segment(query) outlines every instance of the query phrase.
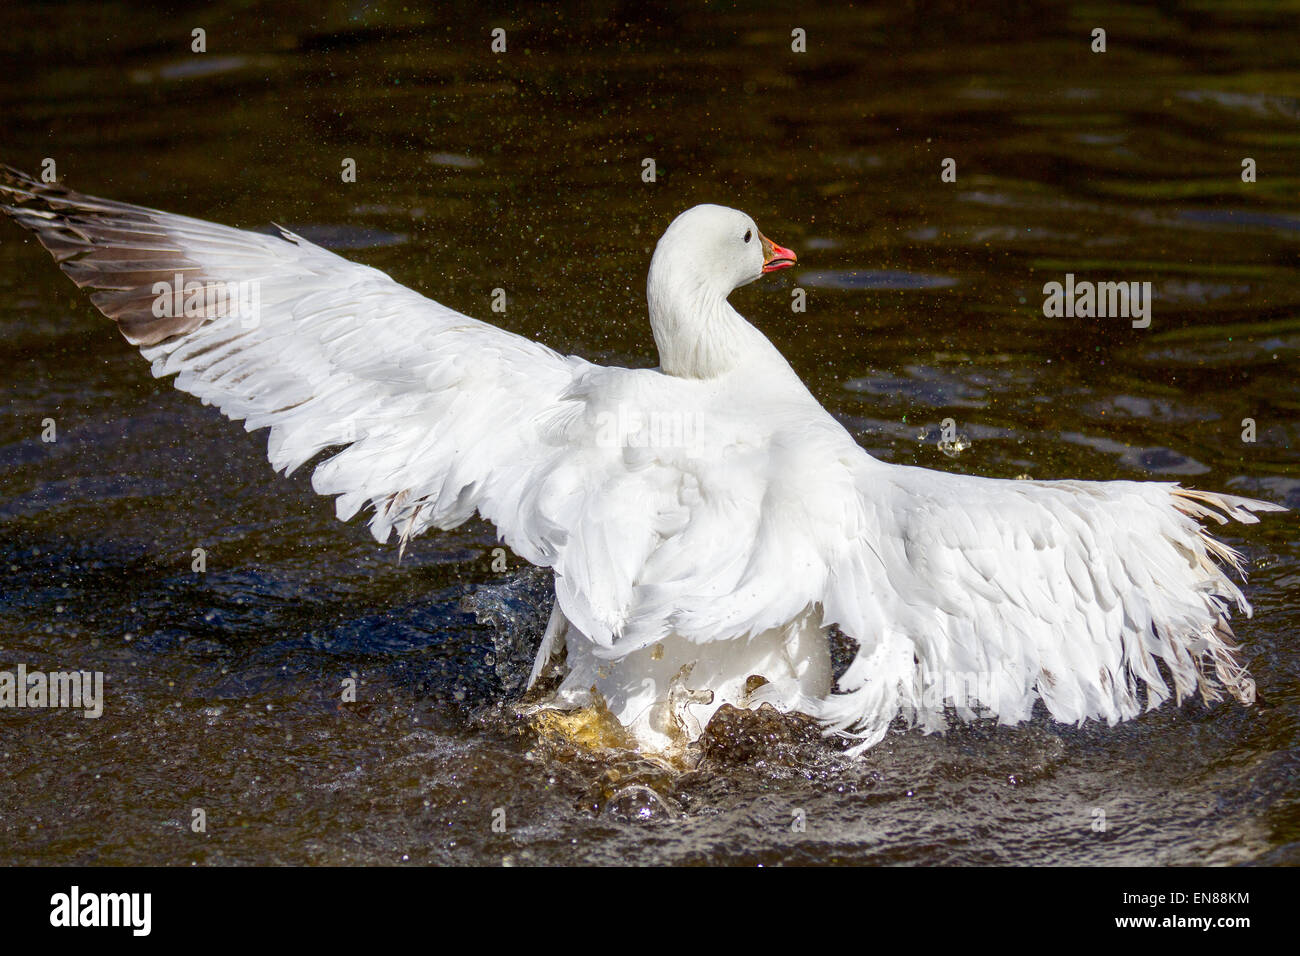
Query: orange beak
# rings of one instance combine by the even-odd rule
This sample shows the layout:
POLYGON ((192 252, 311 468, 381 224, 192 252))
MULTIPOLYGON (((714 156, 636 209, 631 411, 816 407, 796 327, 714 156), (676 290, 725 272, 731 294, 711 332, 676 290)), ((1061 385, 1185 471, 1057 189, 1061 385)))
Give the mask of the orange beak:
POLYGON ((769 273, 793 266, 797 261, 797 255, 791 250, 775 243, 759 232, 759 236, 764 256, 763 273, 769 273))

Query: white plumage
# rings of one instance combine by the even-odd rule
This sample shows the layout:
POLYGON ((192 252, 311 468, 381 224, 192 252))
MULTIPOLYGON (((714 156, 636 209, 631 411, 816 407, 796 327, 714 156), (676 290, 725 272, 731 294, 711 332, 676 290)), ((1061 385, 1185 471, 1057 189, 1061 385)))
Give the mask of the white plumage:
POLYGON ((881 463, 869 456, 811 395, 776 349, 725 301, 735 287, 793 262, 794 255, 763 237, 746 214, 716 206, 698 206, 675 219, 656 248, 648 283, 649 314, 662 365, 654 371, 599 367, 460 314, 288 232, 267 236, 73 193, 7 169, 0 177, 7 212, 36 235, 162 375, 252 430, 269 426, 269 458, 276 469, 291 471, 327 447, 348 446, 315 468, 312 487, 336 498, 341 520, 371 507, 370 528, 379 542, 456 526, 478 511, 520 557, 555 571, 556 606, 532 678, 552 667, 563 677, 549 702, 567 708, 602 701, 646 748, 661 749, 694 739, 723 703, 801 711, 868 747, 900 716, 931 730, 943 727, 945 710, 1021 722, 1040 698, 1058 721, 1123 720, 1172 696, 1230 694, 1249 704, 1255 688, 1236 655, 1228 617, 1249 604, 1221 567, 1238 567, 1238 555, 1209 536, 1196 519, 1256 521, 1252 511, 1284 510, 1270 503, 1187 490, 1169 483, 993 480, 881 463), (154 285, 180 274, 187 283, 255 283, 261 299, 256 322, 218 306, 189 316, 158 315, 154 285), (830 626, 857 643, 851 665, 833 679, 830 626))

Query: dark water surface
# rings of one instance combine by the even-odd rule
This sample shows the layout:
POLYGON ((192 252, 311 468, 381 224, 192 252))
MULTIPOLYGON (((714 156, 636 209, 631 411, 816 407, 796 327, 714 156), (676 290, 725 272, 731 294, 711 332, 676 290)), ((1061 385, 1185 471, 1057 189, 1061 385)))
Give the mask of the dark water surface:
MULTIPOLYGON (((800 256, 800 267, 739 291, 732 301, 779 345, 819 398, 880 458, 984 475, 1177 480, 1300 506, 1300 274, 1300 5, 1010 5, 994 16, 939 2, 809 13, 786 4, 686 5, 650 21, 642 4, 595 3, 589 16, 518 5, 346 3, 269 7, 224 2, 172 16, 100 2, 5 6, 2 159, 34 171, 47 156, 73 188, 242 226, 280 222, 468 313, 488 319, 491 289, 509 290, 504 326, 598 361, 654 365, 642 291, 651 248, 674 214, 701 200, 739 206, 800 256), (1044 318, 1042 285, 1065 276, 1153 283, 1153 320, 1044 318), (946 416, 970 444, 954 458, 937 448, 946 416), (507 53, 489 52, 491 27, 507 28, 507 53), (206 28, 208 53, 189 53, 192 28, 206 28), (1108 53, 1089 52, 1092 28, 1107 29, 1108 53), (358 182, 340 183, 343 158, 357 160, 358 182), (808 53, 790 51, 793 28, 807 30, 808 53), (957 159, 957 182, 939 181, 943 158, 957 159), (807 289, 807 313, 791 313, 794 287, 807 289), (1258 182, 1240 181, 1244 157, 1257 161, 1258 182), (657 182, 641 182, 642 159, 655 159, 657 182), (1244 418, 1256 421, 1258 441, 1242 442, 1244 418)), ((702 769, 674 777, 625 757, 604 762, 543 746, 504 716, 517 620, 482 626, 460 603, 475 588, 528 583, 492 569, 492 529, 480 523, 414 541, 403 563, 310 491, 307 469, 285 481, 265 464, 265 441, 149 376, 147 367, 17 226, 0 224, 0 306, 7 399, 0 422, 0 667, 104 670, 109 701, 99 721, 66 712, 0 712, 0 863, 547 863, 551 862, 1164 863, 1300 862, 1300 551, 1291 514, 1223 533, 1246 552, 1255 617, 1239 626, 1261 693, 1260 705, 1169 706, 1120 727, 977 726, 938 736, 897 732, 854 764, 815 744, 719 755, 702 769), (340 681, 359 677, 360 704, 339 705, 340 681), (191 573, 192 548, 208 551, 208 573, 191 573), (207 811, 207 833, 191 832, 192 809, 207 811), (56 419, 58 442, 40 441, 43 419, 56 419)))

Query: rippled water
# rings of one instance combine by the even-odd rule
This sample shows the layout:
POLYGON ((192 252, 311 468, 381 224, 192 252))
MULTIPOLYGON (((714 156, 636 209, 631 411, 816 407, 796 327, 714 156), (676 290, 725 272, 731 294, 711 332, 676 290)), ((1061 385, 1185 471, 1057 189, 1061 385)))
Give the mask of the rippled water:
MULTIPOLYGON (((741 206, 800 257, 800 267, 738 291, 732 301, 781 347, 818 396, 877 457, 993 476, 1175 479, 1300 506, 1296 373, 1300 347, 1300 62, 1295 6, 1018 4, 994 18, 943 2, 814 13, 779 4, 686 6, 651 20, 641 5, 597 4, 594 16, 463 3, 414 14, 392 4, 262 9, 222 2, 172 19, 112 3, 16 4, 0 42, 6 161, 34 170, 47 155, 74 188, 238 225, 284 224, 468 313, 488 318, 491 288, 509 290, 505 326, 598 361, 654 365, 643 300, 644 275, 655 238, 677 211, 702 200, 741 206), (1043 317, 1043 284, 1065 277, 1152 282, 1153 323, 1043 317), (969 445, 953 459, 937 447, 947 416, 969 445), (508 29, 507 54, 488 52, 490 27, 508 29), (194 26, 207 29, 208 53, 187 52, 194 26), (1095 26, 1108 30, 1108 53, 1088 51, 1095 26), (790 52, 791 28, 807 30, 808 53, 790 52), (342 158, 357 160, 358 182, 340 183, 342 158), (939 181, 943 158, 957 159, 957 182, 939 181), (807 289, 807 313, 790 311, 795 285, 807 289), (1258 182, 1240 181, 1242 158, 1256 159, 1258 182), (656 159, 657 183, 641 182, 642 159, 656 159), (1242 442, 1242 419, 1257 421, 1258 441, 1242 442)), ((0 665, 105 670, 109 703, 98 722, 65 712, 0 712, 0 858, 8 862, 577 862, 1159 863, 1300 861, 1299 552, 1292 515, 1224 534, 1248 553, 1255 618, 1239 626, 1261 693, 1259 706, 1167 707, 1120 727, 976 726, 937 736, 898 732, 855 763, 789 729, 748 728, 719 741, 698 770, 675 775, 626 755, 600 760, 540 741, 510 718, 507 703, 539 609, 536 582, 515 558, 495 572, 491 529, 480 523, 416 540, 402 563, 311 493, 306 475, 272 476, 261 439, 149 377, 147 367, 16 226, 0 225, 0 306, 8 399, 0 420, 0 665), (339 706, 340 681, 359 678, 360 704, 339 706), (209 553, 205 576, 189 570, 196 547, 209 553), (193 808, 207 810, 207 833, 190 832, 193 808), (57 420, 57 443, 39 440, 44 418, 57 420)))

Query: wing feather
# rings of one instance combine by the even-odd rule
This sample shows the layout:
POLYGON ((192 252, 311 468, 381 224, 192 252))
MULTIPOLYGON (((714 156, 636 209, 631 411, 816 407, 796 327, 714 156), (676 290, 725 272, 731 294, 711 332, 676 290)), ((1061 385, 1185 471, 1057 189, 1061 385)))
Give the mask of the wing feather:
POLYGON ((992 480, 872 462, 860 472, 862 511, 872 517, 856 547, 841 555, 823 604, 827 619, 860 643, 857 656, 820 714, 832 728, 859 737, 864 747, 879 740, 897 715, 930 729, 943 728, 948 707, 967 717, 979 713, 1010 723, 1026 719, 1039 698, 1056 719, 1076 723, 1092 717, 1114 723, 1140 712, 1142 684, 1147 707, 1196 692, 1213 701, 1226 691, 1246 703, 1254 699, 1254 685, 1240 663, 1228 618, 1234 607, 1250 615, 1250 605, 1224 569, 1240 571, 1239 555, 1207 534, 1196 518, 1258 520, 1252 512, 1286 510, 1271 503, 1186 489, 1170 483, 992 480))
POLYGON ((151 363, 155 377, 175 376, 174 384, 253 430, 269 427, 268 456, 274 468, 290 473, 327 448, 344 448, 315 469, 312 486, 322 494, 338 496, 337 514, 345 520, 369 506, 371 531, 381 543, 395 530, 407 538, 431 526, 450 527, 480 509, 523 549, 544 558, 555 529, 537 525, 519 506, 519 491, 537 467, 562 449, 538 447, 540 424, 564 406, 566 392, 588 364, 447 308, 398 284, 378 270, 348 261, 290 232, 265 235, 77 193, 4 167, 0 172, 0 195, 6 212, 36 235, 68 274, 151 363), (226 298, 183 310, 184 300, 155 291, 155 284, 240 291, 246 299, 226 298))

